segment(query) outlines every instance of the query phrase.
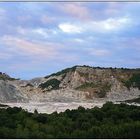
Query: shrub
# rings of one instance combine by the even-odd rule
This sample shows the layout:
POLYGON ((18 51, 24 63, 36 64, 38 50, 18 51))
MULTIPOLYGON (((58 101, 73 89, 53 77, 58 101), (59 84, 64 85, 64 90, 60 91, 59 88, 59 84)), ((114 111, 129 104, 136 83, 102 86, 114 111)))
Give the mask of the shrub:
POLYGON ((43 89, 48 88, 51 86, 51 88, 47 90, 53 90, 51 89, 55 90, 60 88, 59 87, 60 81, 54 78, 55 79, 51 79, 47 81, 46 82, 39 85, 39 87, 43 89))

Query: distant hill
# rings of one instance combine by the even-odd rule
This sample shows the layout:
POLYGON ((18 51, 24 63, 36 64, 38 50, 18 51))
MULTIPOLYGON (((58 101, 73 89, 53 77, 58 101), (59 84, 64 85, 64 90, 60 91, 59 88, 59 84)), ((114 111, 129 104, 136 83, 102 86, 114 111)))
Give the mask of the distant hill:
MULTIPOLYGON (((4 86, 1 81, 0 86, 1 86, 0 90, 0 94, 2 96, 6 96, 8 95, 13 97, 16 92, 16 95, 22 96, 22 101, 33 100, 31 101, 43 102, 50 101, 71 102, 73 101, 78 102, 82 101, 91 102, 96 100, 115 101, 121 101, 136 98, 140 95, 140 69, 117 68, 107 68, 84 66, 86 65, 82 66, 76 66, 69 68, 63 70, 44 77, 32 79, 33 80, 19 80, 12 78, 6 74, 0 73, 0 80, 5 82, 6 85, 9 84, 13 86, 13 90, 11 94, 11 89, 9 89, 9 86, 4 86), (3 89, 8 89, 6 90, 1 91, 3 89)), ((20 102, 20 99, 15 96, 15 99, 18 99, 20 102)), ((5 100, 8 101, 9 98, 5 100)), ((2 99, 1 97, 1 101, 2 103, 2 99)))

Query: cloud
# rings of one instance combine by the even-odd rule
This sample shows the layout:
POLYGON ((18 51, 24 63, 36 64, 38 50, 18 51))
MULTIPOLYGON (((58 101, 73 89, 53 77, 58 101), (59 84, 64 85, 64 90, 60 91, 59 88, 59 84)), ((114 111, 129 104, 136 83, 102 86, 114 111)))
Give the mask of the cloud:
POLYGON ((21 27, 19 27, 21 26, 17 27, 17 32, 23 35, 27 35, 25 36, 32 35, 38 35, 43 37, 46 38, 48 37, 47 29, 41 28, 42 27, 38 28, 33 28, 35 29, 27 28, 29 29, 21 27))
POLYGON ((139 38, 140 36, 139 28, 140 22, 139 14, 140 4, 136 3, 131 4, 127 3, 128 4, 110 2, 104 3, 88 3, 84 2, 78 3, 68 2, 66 3, 55 4, 49 3, 35 3, 25 4, 15 3, 10 6, 12 4, 4 3, 0 3, 0 26, 1 30, 0 35, 0 63, 2 71, 10 71, 11 73, 20 72, 22 76, 25 71, 32 70, 28 73, 33 73, 32 75, 36 76, 35 71, 40 73, 43 71, 45 73, 53 71, 57 71, 61 66, 61 68, 82 63, 82 64, 86 63, 90 65, 94 64, 103 66, 107 64, 108 66, 111 65, 116 66, 114 65, 130 66, 129 61, 131 59, 132 61, 131 66, 135 66, 139 64, 136 60, 139 60, 140 44, 139 38), (124 61, 119 63, 119 57, 124 61), (15 70, 11 69, 14 65, 15 70), (128 62, 126 65, 125 61, 128 62))
MULTIPOLYGON (((7 57, 8 55, 8 58, 12 57, 17 56, 22 59, 24 57, 30 60, 28 61, 33 64, 33 65, 39 63, 37 62, 42 63, 50 61, 68 62, 77 60, 78 58, 79 57, 71 52, 70 54, 68 51, 70 49, 65 47, 59 43, 46 42, 32 41, 17 37, 6 35, 0 39, 1 43, 2 44, 4 45, 7 52, 4 55, 4 52, 1 52, 0 55, 3 54, 3 57, 7 57)), ((3 51, 3 49, 0 50, 3 51)), ((1 55, 0 59, 2 57, 1 55)))
POLYGON ((75 4, 71 3, 66 3, 68 4, 61 4, 61 6, 59 6, 61 10, 70 15, 71 16, 76 17, 74 18, 78 18, 84 20, 91 18, 90 17, 90 12, 88 8, 78 3, 73 3, 75 4))
POLYGON ((93 25, 94 28, 94 26, 101 30, 111 31, 112 30, 118 30, 122 28, 123 28, 130 23, 130 19, 126 17, 121 17, 123 18, 116 18, 118 19, 110 18, 109 18, 105 20, 97 22, 92 22, 91 25, 93 25))
POLYGON ((80 38, 75 38, 74 41, 80 43, 82 43, 86 41, 80 38))
POLYGON ((88 49, 90 55, 99 56, 107 56, 111 54, 112 53, 108 50, 104 49, 99 49, 92 48, 88 49))
POLYGON ((44 44, 37 42, 35 42, 23 39, 16 37, 6 35, 2 37, 1 42, 8 47, 8 49, 15 53, 31 57, 39 59, 37 58, 51 58, 58 54, 58 52, 57 52, 55 47, 58 45, 51 43, 44 43, 44 44))
POLYGON ((77 25, 73 25, 69 23, 63 23, 58 25, 59 29, 61 29, 63 32, 68 33, 79 33, 83 32, 83 29, 77 25))
POLYGON ((75 33, 90 32, 102 32, 102 33, 104 32, 117 31, 122 29, 125 28, 130 25, 131 21, 130 18, 126 17, 123 17, 119 18, 109 18, 104 20, 98 21, 91 21, 84 23, 62 23, 58 25, 59 29, 61 29, 63 32, 68 33, 75 33))
POLYGON ((23 28, 19 26, 19 27, 16 28, 17 32, 24 35, 28 32, 30 32, 24 28, 23 28))
POLYGON ((52 36, 57 34, 59 32, 57 30, 52 28, 52 29, 45 28, 41 27, 35 28, 26 28, 19 26, 15 28, 15 29, 18 34, 23 36, 27 38, 30 37, 28 38, 33 38, 38 40, 42 39, 46 39, 52 36))
POLYGON ((49 36, 48 35, 46 31, 41 28, 39 28, 34 30, 33 31, 33 32, 41 35, 45 38, 49 36))

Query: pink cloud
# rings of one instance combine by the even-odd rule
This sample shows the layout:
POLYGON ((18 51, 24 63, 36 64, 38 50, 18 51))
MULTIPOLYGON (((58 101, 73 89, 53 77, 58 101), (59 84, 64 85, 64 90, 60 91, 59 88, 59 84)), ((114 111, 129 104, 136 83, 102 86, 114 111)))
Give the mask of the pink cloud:
POLYGON ((39 64, 43 62, 44 64, 44 61, 47 62, 51 60, 55 61, 64 62, 75 61, 79 58, 78 57, 72 54, 68 55, 61 51, 65 49, 65 48, 62 44, 58 43, 46 42, 39 42, 31 41, 24 39, 16 37, 15 37, 8 35, 4 35, 0 40, 3 45, 5 45, 7 51, 6 54, 5 54, 1 52, 0 55, 1 55, 0 59, 2 57, 9 57, 7 58, 14 56, 19 55, 26 57, 31 58, 28 60, 30 61, 25 63, 29 64, 27 63, 32 63, 34 65, 39 64), (2 53, 2 56, 1 54, 2 53))
POLYGON ((84 6, 78 3, 73 3, 75 4, 71 3, 66 3, 68 4, 64 4, 60 6, 60 9, 72 16, 80 19, 84 19, 85 20, 90 18, 90 13, 88 9, 89 8, 87 8, 84 6))
POLYGON ((8 48, 10 50, 15 53, 16 53, 27 56, 33 57, 46 58, 50 58, 56 56, 54 55, 58 55, 58 50, 56 48, 57 45, 52 43, 48 43, 44 44, 38 42, 34 42, 27 40, 16 37, 10 36, 4 36, 1 40, 8 48))

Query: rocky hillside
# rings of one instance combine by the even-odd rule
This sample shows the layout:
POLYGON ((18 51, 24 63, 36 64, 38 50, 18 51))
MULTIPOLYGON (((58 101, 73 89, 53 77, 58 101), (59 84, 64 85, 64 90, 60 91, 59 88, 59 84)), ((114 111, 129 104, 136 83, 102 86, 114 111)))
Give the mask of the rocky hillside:
POLYGON ((5 80, 3 81, 10 80, 17 80, 15 78, 11 78, 10 76, 5 73, 0 72, 0 80, 5 80))
MULTIPOLYGON (((8 83, 15 87, 14 91, 15 89, 14 95, 18 93, 18 95, 22 95, 24 101, 26 100, 41 102, 53 101, 66 102, 71 102, 75 101, 79 102, 82 101, 91 102, 96 100, 115 101, 121 101, 136 98, 140 95, 140 69, 135 69, 113 68, 102 68, 98 67, 80 66, 73 66, 75 67, 65 69, 61 71, 45 77, 37 78, 28 81, 22 80, 12 80, 8 79, 8 83)), ((10 93, 10 89, 2 93, 0 87, 0 93, 3 97, 3 94, 8 97, 9 93, 13 98, 13 94, 10 93)), ((6 82, 3 78, 1 81, 6 82)), ((4 86, 1 83, 0 84, 0 86, 4 86)), ((18 99, 17 96, 16 99, 18 99)))
POLYGON ((28 100, 29 99, 25 98, 25 94, 24 96, 17 87, 13 85, 14 81, 18 80, 14 78, 12 78, 6 74, 5 73, 1 73, 0 71, 0 102, 24 102, 28 100))

